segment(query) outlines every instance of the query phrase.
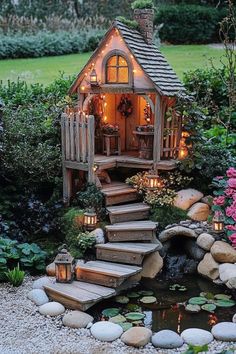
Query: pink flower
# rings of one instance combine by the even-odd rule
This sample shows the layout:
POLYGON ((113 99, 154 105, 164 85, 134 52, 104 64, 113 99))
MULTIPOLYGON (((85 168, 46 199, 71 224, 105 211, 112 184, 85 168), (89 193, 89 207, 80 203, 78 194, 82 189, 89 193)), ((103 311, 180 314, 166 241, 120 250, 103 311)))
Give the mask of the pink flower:
MULTIPOLYGON (((231 231, 236 231, 236 225, 227 225, 226 228, 231 231)), ((235 233, 235 235, 236 235, 236 234, 235 233)))
POLYGON ((224 178, 223 176, 216 176, 215 178, 218 180, 220 180, 224 178))
POLYGON ((231 167, 227 170, 226 175, 227 173, 227 177, 232 178, 236 178, 236 169, 232 167, 231 167))
POLYGON ((235 190, 231 188, 226 188, 225 193, 227 196, 231 197, 235 192, 235 190))
POLYGON ((232 203, 232 205, 226 208, 226 214, 228 217, 232 217, 233 220, 236 221, 236 209, 234 205, 232 203))
POLYGON ((228 186, 231 188, 236 189, 236 178, 230 178, 228 181, 228 186))
POLYGON ((236 233, 233 233, 229 238, 232 243, 232 245, 236 250, 236 233))
POLYGON ((221 196, 214 198, 213 203, 215 205, 221 206, 225 204, 225 197, 224 196, 221 196))

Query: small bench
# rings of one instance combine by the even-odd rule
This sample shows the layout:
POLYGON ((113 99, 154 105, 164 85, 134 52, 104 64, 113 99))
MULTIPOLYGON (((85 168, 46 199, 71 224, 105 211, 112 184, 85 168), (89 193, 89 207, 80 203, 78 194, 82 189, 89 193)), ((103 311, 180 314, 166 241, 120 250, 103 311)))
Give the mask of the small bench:
POLYGON ((102 142, 103 150, 103 154, 105 154, 109 157, 112 153, 113 154, 121 155, 121 143, 120 134, 118 133, 114 134, 103 134, 103 144, 102 142), (114 140, 115 147, 116 148, 112 149, 111 143, 112 145, 112 140, 114 140))

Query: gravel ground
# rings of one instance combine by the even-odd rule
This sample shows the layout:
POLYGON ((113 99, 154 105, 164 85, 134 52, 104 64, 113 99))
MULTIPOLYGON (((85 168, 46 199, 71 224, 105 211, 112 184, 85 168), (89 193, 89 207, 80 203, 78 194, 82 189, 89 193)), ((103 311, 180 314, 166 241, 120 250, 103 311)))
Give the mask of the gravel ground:
MULTIPOLYGON (((67 328, 62 325, 61 315, 54 318, 41 316, 37 310, 37 306, 27 299, 27 293, 31 290, 33 278, 28 276, 21 287, 16 289, 6 284, 0 284, 0 354, 154 354, 152 353, 169 354, 182 353, 187 349, 186 345, 177 350, 157 350, 150 344, 143 349, 136 349, 126 346, 119 340, 109 343, 100 342, 91 337, 89 329, 84 329, 80 330, 67 328)), ((210 345, 208 353, 220 353, 223 349, 235 347, 235 343, 226 343, 213 341, 210 345)))

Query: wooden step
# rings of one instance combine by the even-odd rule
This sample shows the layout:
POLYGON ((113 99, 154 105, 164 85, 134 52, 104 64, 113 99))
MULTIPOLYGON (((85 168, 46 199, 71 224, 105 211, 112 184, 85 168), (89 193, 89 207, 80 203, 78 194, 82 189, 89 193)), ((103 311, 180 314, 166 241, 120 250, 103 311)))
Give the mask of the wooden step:
POLYGON ((96 245, 96 253, 97 259, 102 260, 113 262, 141 265, 144 257, 148 254, 155 251, 159 248, 159 244, 147 243, 135 243, 137 242, 131 243, 112 243, 108 242, 110 243, 96 245))
POLYGON ((138 201, 138 194, 135 188, 131 187, 125 183, 123 183, 122 183, 117 182, 106 185, 105 184, 101 190, 105 197, 105 205, 107 206, 134 201, 138 201))
POLYGON ((112 206, 107 208, 107 210, 109 214, 110 221, 112 224, 116 223, 129 221, 140 220, 148 219, 150 207, 147 205, 143 203, 132 203, 134 204, 129 204, 117 206, 112 206))
POLYGON ((131 222, 118 223, 111 225, 106 226, 106 233, 107 237, 110 242, 136 241, 151 241, 155 238, 156 232, 157 224, 151 221, 129 221, 131 222))
POLYGON ((44 287, 45 291, 52 300, 57 301, 63 304, 67 308, 80 310, 85 311, 96 303, 104 299, 106 299, 116 295, 116 291, 112 288, 102 286, 78 281, 73 281, 71 284, 53 283, 44 287))
POLYGON ((85 281, 90 283, 102 285, 116 288, 120 286, 126 279, 140 272, 142 268, 134 266, 118 264, 114 263, 99 261, 91 261, 84 263, 78 262, 76 266, 76 279, 78 280, 85 281))

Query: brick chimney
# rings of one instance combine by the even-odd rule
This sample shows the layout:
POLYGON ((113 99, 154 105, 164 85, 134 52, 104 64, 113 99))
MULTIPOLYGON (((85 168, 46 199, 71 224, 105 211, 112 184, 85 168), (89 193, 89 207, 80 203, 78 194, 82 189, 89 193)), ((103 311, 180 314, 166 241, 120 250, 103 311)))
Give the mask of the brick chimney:
POLYGON ((142 35, 147 43, 150 44, 152 44, 153 40, 153 31, 154 13, 154 9, 134 9, 134 19, 138 22, 139 26, 139 30, 142 35))

